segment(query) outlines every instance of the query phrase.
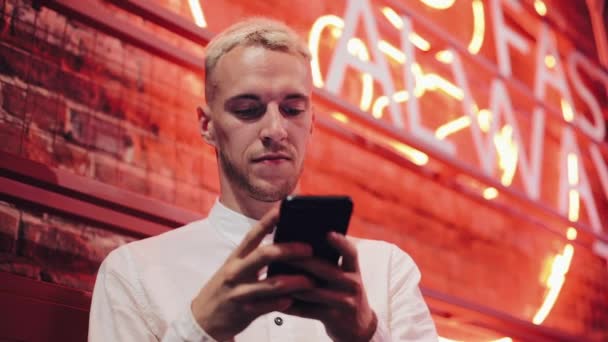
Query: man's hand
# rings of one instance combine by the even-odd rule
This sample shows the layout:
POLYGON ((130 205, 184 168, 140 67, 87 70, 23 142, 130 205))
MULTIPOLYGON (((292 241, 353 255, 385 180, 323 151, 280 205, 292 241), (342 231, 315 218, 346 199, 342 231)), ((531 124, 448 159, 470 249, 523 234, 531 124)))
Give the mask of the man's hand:
POLYGON ((290 264, 307 271, 328 284, 322 288, 317 287, 312 290, 296 293, 292 296, 299 300, 293 305, 284 310, 285 313, 319 320, 323 323, 328 334, 334 341, 369 341, 375 333, 377 325, 377 317, 369 305, 360 274, 356 247, 346 239, 343 235, 331 232, 328 236, 329 243, 338 250, 342 256, 342 266, 338 267, 317 259, 312 259, 290 262, 290 264))
POLYGON ((205 332, 217 340, 228 340, 243 330, 255 319, 259 316, 269 312, 287 310, 293 302, 291 295, 299 291, 312 289, 314 285, 313 281, 302 275, 285 275, 259 280, 259 273, 262 268, 275 261, 288 261, 312 256, 312 249, 308 245, 297 243, 274 244, 265 246, 259 246, 264 237, 271 232, 278 219, 278 210, 271 211, 262 218, 258 224, 251 229, 242 242, 228 258, 224 264, 201 290, 191 304, 193 316, 205 332))

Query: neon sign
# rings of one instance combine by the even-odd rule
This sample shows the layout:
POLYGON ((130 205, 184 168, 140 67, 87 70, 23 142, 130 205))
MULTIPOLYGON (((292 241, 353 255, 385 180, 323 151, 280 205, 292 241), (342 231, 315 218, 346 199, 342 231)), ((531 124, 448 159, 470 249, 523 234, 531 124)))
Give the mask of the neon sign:
MULTIPOLYGON (((540 196, 540 181, 543 143, 546 123, 545 108, 536 105, 532 113, 531 152, 525 150, 521 131, 507 87, 501 77, 513 77, 508 48, 512 47, 527 54, 531 48, 521 35, 506 25, 499 0, 490 2, 500 75, 491 80, 489 108, 478 110, 468 85, 469 81, 458 52, 444 49, 438 56, 451 66, 455 84, 436 74, 424 74, 415 60, 414 47, 416 41, 411 22, 407 17, 396 17, 394 10, 385 7, 383 12, 396 28, 401 28, 401 50, 396 49, 380 38, 372 9, 367 1, 348 1, 344 19, 334 16, 322 16, 312 26, 310 36, 311 49, 316 55, 320 33, 324 27, 332 26, 341 32, 325 80, 321 76, 318 58, 312 63, 316 84, 339 96, 347 68, 361 72, 363 90, 360 105, 362 110, 369 110, 370 77, 383 88, 384 93, 372 103, 372 116, 382 118, 384 108, 388 107, 391 123, 449 157, 453 158, 458 155, 455 145, 447 139, 449 135, 466 127, 470 128, 481 169, 490 176, 494 175, 496 166, 502 169, 501 183, 506 186, 510 185, 517 167, 527 195, 537 201, 540 196), (446 123, 433 131, 421 125, 417 99, 427 91, 439 90, 462 103, 462 109, 467 115, 446 123), (384 54, 401 63, 407 89, 397 91, 384 54), (360 18, 370 42, 379 42, 366 47, 355 34, 360 18), (407 116, 397 104, 407 102, 407 116)), ((575 113, 573 98, 557 48, 554 35, 546 25, 541 24, 538 36, 534 90, 535 98, 543 102, 550 86, 561 94, 560 105, 564 120, 572 123, 594 141, 603 142, 606 131, 603 115, 598 103, 582 80, 579 68, 596 77, 604 86, 608 85, 608 75, 577 51, 569 53, 567 67, 576 91, 589 108, 593 121, 575 113)), ((572 190, 577 191, 584 202, 591 225, 597 234, 603 232, 585 168, 581 165, 578 171, 581 175, 581 182, 574 185, 565 181, 566 173, 560 174, 559 209, 565 216, 568 211, 568 193, 572 190)), ((576 140, 573 128, 564 124, 561 138, 562 156, 573 153, 582 159, 582 153, 576 140)), ((591 144, 588 151, 604 188, 604 193, 608 197, 608 185, 604 179, 608 171, 597 145, 591 144)), ((510 1, 507 5, 516 11, 521 10, 518 3, 510 1)), ((480 35, 474 35, 471 42, 482 42, 480 35)), ((475 27, 484 27, 482 18, 475 27)), ((468 46, 480 46, 476 43, 468 46)))

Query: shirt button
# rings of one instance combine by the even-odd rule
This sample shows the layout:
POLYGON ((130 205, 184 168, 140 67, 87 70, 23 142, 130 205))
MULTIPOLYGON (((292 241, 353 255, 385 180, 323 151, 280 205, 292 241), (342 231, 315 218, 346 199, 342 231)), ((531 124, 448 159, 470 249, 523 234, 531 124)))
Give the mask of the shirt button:
POLYGON ((274 321, 277 326, 281 326, 283 323, 283 319, 280 317, 275 317, 274 321))

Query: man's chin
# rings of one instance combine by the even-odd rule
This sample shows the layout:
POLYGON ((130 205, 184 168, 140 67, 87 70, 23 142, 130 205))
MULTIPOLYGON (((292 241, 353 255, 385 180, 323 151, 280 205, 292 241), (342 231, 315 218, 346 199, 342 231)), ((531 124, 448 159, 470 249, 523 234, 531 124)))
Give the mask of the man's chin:
POLYGON ((252 183, 251 185, 250 192, 252 196, 257 200, 265 202, 275 202, 279 201, 283 199, 290 194, 291 194, 294 188, 290 183, 283 181, 279 183, 264 181, 252 183))

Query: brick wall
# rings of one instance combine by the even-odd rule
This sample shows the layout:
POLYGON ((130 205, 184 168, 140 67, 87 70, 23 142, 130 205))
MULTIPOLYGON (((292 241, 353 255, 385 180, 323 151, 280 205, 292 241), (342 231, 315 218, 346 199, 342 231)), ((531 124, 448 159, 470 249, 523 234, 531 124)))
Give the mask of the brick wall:
MULTIPOLYGON (((29 1, 0 0, 1 16, 0 27, 0 150, 8 153, 174 206, 203 214, 208 211, 218 193, 217 169, 213 150, 203 143, 197 133, 195 106, 203 101, 202 75, 178 66, 46 8, 34 9, 29 1)), ((565 240, 511 213, 487 206, 404 165, 387 159, 361 146, 337 137, 329 129, 317 128, 299 188, 306 193, 349 193, 357 204, 351 229, 354 235, 387 240, 397 244, 412 255, 422 270, 424 286, 498 309, 529 321, 540 305, 545 291, 539 279, 552 257, 561 252, 565 240)), ((92 288, 97 267, 106 254, 114 248, 139 237, 22 202, 4 199, 0 204, 0 270, 87 290, 92 288)), ((562 293, 545 324, 576 334, 608 338, 608 272, 604 261, 583 247, 577 248, 562 293)), ((250 13, 269 13, 279 17, 286 10, 258 2, 240 2, 227 15, 235 19, 250 13)), ((199 56, 202 50, 148 23, 134 20, 137 25, 166 39, 199 56)), ((188 16, 181 2, 168 1, 164 4, 188 16)), ((119 17, 133 18, 128 14, 109 6, 119 17)), ((231 20, 209 24, 217 30, 231 20)), ((557 143, 549 141, 546 148, 555 148, 557 143)), ((218 1, 208 6, 220 6, 218 1)))

